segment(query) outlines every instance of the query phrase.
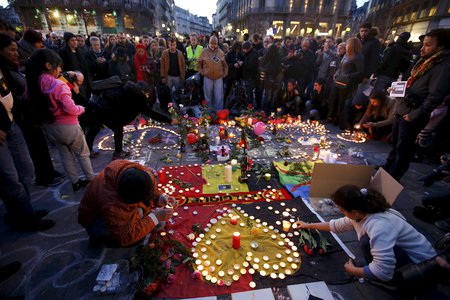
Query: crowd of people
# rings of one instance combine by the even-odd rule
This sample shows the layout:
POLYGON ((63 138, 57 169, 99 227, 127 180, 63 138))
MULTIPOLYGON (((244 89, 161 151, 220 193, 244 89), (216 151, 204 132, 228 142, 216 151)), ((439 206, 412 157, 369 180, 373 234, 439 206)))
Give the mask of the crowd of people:
MULTIPOLYGON (((227 107, 232 111, 238 106, 251 104, 268 116, 277 111, 335 124, 342 129, 352 130, 356 126, 368 132, 368 138, 392 142, 393 149, 383 167, 397 180, 401 179, 415 155, 431 154, 440 155, 449 151, 447 106, 450 93, 450 29, 436 29, 424 34, 419 45, 412 45, 409 32, 404 32, 394 41, 383 43, 377 37, 377 30, 368 23, 362 24, 358 35, 345 40, 316 36, 275 38, 271 36, 244 35, 244 41, 228 41, 213 31, 210 37, 193 33, 181 41, 174 35, 160 38, 144 35, 134 42, 123 32, 111 35, 91 33, 88 37, 67 32, 61 36, 54 32, 45 37, 33 29, 26 29, 21 37, 2 22, 0 29, 0 164, 0 195, 7 209, 5 222, 17 230, 30 231, 48 230, 55 223, 45 217, 49 211, 32 209, 28 187, 33 182, 40 187, 59 185, 65 175, 70 180, 74 192, 88 186, 79 208, 79 222, 92 237, 111 239, 122 246, 133 245, 170 216, 177 201, 164 194, 159 194, 155 187, 155 179, 151 171, 137 164, 119 160, 130 155, 122 149, 123 128, 141 113, 161 122, 176 123, 167 113, 170 102, 197 118, 200 114, 199 104, 206 99, 206 108, 215 113, 227 107), (93 145, 102 124, 114 131, 115 149, 112 162, 96 177, 90 161, 99 154, 93 145), (406 81, 406 96, 401 98, 388 97, 390 84, 400 79, 406 81), (55 145, 61 157, 65 174, 55 171, 48 149, 48 141, 55 145), (83 175, 78 174, 78 163, 83 175), (159 109, 152 108, 158 103, 159 109)), ((349 191, 341 192, 346 195, 336 196, 336 201, 348 219, 312 227, 300 222, 299 226, 340 232, 354 226, 361 239, 363 230, 354 222, 370 214, 379 215, 375 220, 386 218, 404 226, 405 244, 411 239, 423 238, 394 213, 380 199, 381 208, 373 211, 345 205, 349 191)), ((362 269, 348 264, 348 271, 356 275, 375 277, 381 280, 392 280, 393 270, 382 267, 390 262, 378 265, 372 263, 362 269)), ((432 257, 435 253, 429 245, 421 254, 413 248, 405 246, 413 262, 432 257)), ((393 255, 394 237, 383 249, 393 255)), ((433 174, 423 180, 428 183, 436 178, 433 174)), ((381 254, 372 252, 374 261, 381 254)))

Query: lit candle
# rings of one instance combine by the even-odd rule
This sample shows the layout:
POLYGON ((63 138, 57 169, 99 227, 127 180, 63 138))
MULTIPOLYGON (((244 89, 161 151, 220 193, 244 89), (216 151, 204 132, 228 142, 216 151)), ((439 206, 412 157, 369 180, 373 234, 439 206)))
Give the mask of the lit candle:
POLYGON ((235 225, 237 225, 237 216, 232 216, 230 219, 230 224, 235 225))
POLYGON ((226 184, 227 183, 231 183, 232 181, 232 166, 230 165, 225 165, 224 174, 226 184))
POLYGON ((236 171, 237 167, 237 161, 236 159, 232 159, 231 162, 232 170, 233 172, 236 171))
POLYGON ((166 179, 165 172, 162 170, 161 169, 158 173, 158 179, 159 183, 163 184, 164 182, 165 184, 166 179))
POLYGON ((291 226, 291 223, 289 221, 283 220, 282 225, 283 223, 283 230, 284 232, 288 232, 291 226))
POLYGON ((248 126, 252 126, 253 122, 253 121, 251 117, 249 117, 248 120, 248 126))
POLYGON ((271 174, 270 173, 266 173, 264 176, 266 181, 270 181, 271 179, 271 174))
POLYGON ((217 136, 216 135, 215 140, 216 145, 219 145, 220 143, 220 138, 221 137, 217 136))
POLYGON ((240 247, 240 234, 239 232, 235 232, 233 233, 232 242, 232 247, 235 249, 239 249, 240 247))

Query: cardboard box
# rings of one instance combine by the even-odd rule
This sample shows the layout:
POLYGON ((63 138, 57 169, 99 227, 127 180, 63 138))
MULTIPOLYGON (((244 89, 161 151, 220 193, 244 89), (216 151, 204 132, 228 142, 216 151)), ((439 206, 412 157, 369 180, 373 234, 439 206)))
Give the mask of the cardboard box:
POLYGON ((311 187, 309 195, 310 205, 317 211, 323 211, 324 199, 329 199, 337 189, 346 184, 353 184, 362 188, 372 188, 384 195, 388 203, 393 204, 404 187, 391 176, 384 169, 380 168, 376 171, 373 166, 357 165, 331 164, 321 163, 315 164, 312 176, 311 187))

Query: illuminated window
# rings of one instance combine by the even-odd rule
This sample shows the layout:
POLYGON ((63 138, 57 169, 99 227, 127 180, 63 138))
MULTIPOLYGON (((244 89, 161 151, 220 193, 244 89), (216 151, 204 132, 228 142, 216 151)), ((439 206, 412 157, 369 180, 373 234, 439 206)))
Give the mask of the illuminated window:
POLYGON ((79 25, 77 23, 77 16, 73 14, 68 14, 65 16, 66 18, 67 25, 71 26, 75 26, 79 25))
POLYGON ((135 28, 134 24, 134 20, 129 15, 125 15, 124 18, 124 24, 125 28, 129 28, 131 29, 135 28))
POLYGON ((402 16, 398 16, 395 21, 395 23, 400 23, 402 19, 402 16))
POLYGON ((407 14, 403 16, 403 21, 405 22, 409 21, 409 15, 407 14))
POLYGON ((318 27, 319 32, 324 33, 328 31, 328 23, 324 22, 319 22, 319 29, 318 27))
POLYGON ((411 15, 410 20, 412 21, 416 20, 417 16, 417 12, 412 12, 411 15))
POLYGON ((284 34, 284 22, 282 21, 273 21, 272 25, 274 34, 275 37, 278 38, 282 37, 284 34))
POLYGON ((291 21, 290 24, 289 29, 290 27, 290 35, 295 36, 301 35, 300 34, 300 22, 296 21, 291 21))
POLYGON ((423 18, 427 16, 427 9, 422 9, 420 13, 420 18, 423 18))
POLYGON ((115 18, 112 14, 105 14, 103 18, 103 21, 104 27, 109 28, 114 28, 116 27, 116 23, 115 18))
POLYGON ((428 16, 430 17, 435 15, 437 8, 437 6, 435 6, 431 8, 428 16))
POLYGON ((60 26, 60 16, 58 10, 55 9, 54 11, 49 13, 50 24, 53 26, 60 26))

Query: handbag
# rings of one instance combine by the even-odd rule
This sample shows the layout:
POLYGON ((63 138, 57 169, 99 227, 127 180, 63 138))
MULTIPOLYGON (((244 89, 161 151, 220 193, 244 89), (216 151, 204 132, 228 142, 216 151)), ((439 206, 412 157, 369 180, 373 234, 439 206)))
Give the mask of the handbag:
POLYGON ((350 79, 347 74, 340 72, 339 73, 336 78, 334 83, 335 87, 340 88, 347 88, 350 83, 350 79))

